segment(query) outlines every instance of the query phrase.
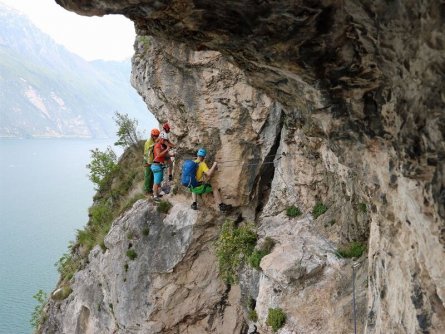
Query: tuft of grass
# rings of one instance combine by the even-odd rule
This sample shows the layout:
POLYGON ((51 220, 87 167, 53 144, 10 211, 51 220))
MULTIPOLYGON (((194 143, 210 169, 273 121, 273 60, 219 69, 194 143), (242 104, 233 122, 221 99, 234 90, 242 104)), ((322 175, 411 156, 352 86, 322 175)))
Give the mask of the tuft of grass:
POLYGON ((270 253, 275 244, 275 242, 272 238, 268 237, 266 237, 263 243, 261 248, 253 251, 251 255, 248 257, 248 261, 251 266, 256 269, 260 269, 260 263, 262 258, 270 253))
POLYGON ((142 233, 144 236, 148 236, 150 231, 151 230, 147 227, 143 229, 142 233))
POLYGON ((281 308, 269 308, 268 315, 266 322, 267 325, 272 327, 273 332, 275 332, 284 325, 286 320, 286 316, 281 308))
POLYGON ((62 256, 55 264, 55 266, 57 269, 61 277, 61 282, 67 282, 73 278, 75 273, 81 268, 82 263, 82 259, 76 254, 65 253, 62 256))
POLYGON ((314 207, 312 211, 312 212, 314 219, 316 219, 323 214, 328 210, 327 206, 325 205, 321 202, 317 202, 314 207))
POLYGON ((126 264, 125 262, 124 267, 125 272, 129 272, 128 271, 129 266, 127 262, 126 264))
POLYGON ((237 280, 236 274, 239 267, 253 252, 257 241, 257 236, 253 224, 248 224, 238 227, 236 227, 234 222, 228 220, 223 225, 218 239, 216 243, 216 253, 219 265, 219 271, 222 278, 227 284, 234 284, 237 280))
POLYGON ((342 246, 338 248, 337 253, 340 257, 345 258, 356 258, 361 257, 364 252, 366 249, 366 245, 362 243, 358 242, 352 242, 350 243, 342 246))
POLYGON ((157 210, 158 212, 167 214, 171 208, 172 206, 172 205, 169 201, 165 200, 161 200, 158 205, 157 208, 157 210))
POLYGON ((254 322, 257 322, 258 318, 258 316, 256 310, 249 310, 248 315, 248 319, 254 322))
POLYGON ((294 205, 292 205, 286 209, 286 215, 289 217, 296 217, 301 215, 302 213, 300 209, 294 205))
POLYGON ((246 305, 248 310, 252 310, 255 309, 256 305, 256 301, 253 297, 249 295, 247 301, 246 305))
POLYGON ((260 269, 260 263, 262 258, 268 254, 265 251, 261 250, 255 250, 249 257, 248 259, 249 263, 252 267, 256 269, 260 269))
POLYGON ((366 203, 359 203, 357 206, 358 210, 363 213, 367 213, 367 207, 366 203))
POLYGON ((134 260, 137 256, 137 253, 133 250, 135 249, 131 249, 127 250, 126 254, 127 256, 130 260, 134 260))
POLYGON ((257 322, 258 318, 257 312, 255 310, 256 305, 256 301, 253 297, 249 295, 246 304, 248 312, 248 319, 254 322, 257 322))

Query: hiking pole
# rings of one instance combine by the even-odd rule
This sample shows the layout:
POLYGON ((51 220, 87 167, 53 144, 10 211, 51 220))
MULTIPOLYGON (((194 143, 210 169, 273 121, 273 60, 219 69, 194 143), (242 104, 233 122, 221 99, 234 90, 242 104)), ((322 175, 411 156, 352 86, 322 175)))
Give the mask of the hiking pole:
POLYGON ((353 311, 354 329, 354 334, 357 334, 356 311, 356 306, 355 287, 355 282, 356 274, 355 270, 360 266, 360 263, 359 262, 355 262, 352 264, 353 276, 352 274, 353 292, 353 311))

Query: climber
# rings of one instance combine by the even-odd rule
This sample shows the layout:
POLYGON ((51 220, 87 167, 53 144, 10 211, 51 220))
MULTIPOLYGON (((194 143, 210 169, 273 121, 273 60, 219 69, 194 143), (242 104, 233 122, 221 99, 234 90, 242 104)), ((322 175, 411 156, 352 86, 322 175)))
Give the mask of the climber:
POLYGON ((197 153, 197 158, 194 162, 198 164, 196 171, 196 175, 197 187, 190 187, 192 195, 193 202, 191 206, 192 209, 197 210, 197 195, 200 195, 212 192, 216 203, 218 204, 220 211, 225 212, 230 210, 232 206, 224 204, 221 199, 221 196, 218 189, 215 187, 214 189, 207 181, 210 179, 217 168, 217 164, 215 161, 210 169, 209 169, 205 161, 206 153, 207 153, 204 148, 200 148, 197 153))
POLYGON ((165 168, 164 164, 170 148, 166 143, 166 137, 167 137, 165 133, 161 133, 153 149, 153 157, 154 155, 153 161, 151 165, 151 170, 153 173, 154 178, 153 191, 154 200, 158 200, 162 195, 160 192, 160 187, 163 180, 163 169, 165 168))
POLYGON ((153 161, 153 149, 156 141, 160 133, 158 129, 155 128, 151 130, 150 138, 148 138, 144 145, 144 194, 148 194, 153 192, 153 174, 151 169, 151 165, 153 161))
MULTIPOLYGON (((170 126, 168 122, 167 122, 162 125, 163 130, 162 133, 163 133, 165 137, 165 144, 171 148, 174 148, 175 146, 169 139, 170 126)), ((173 181, 172 170, 172 165, 174 161, 174 156, 173 152, 169 152, 169 157, 166 158, 166 163, 168 167, 168 173, 169 181, 173 181)))

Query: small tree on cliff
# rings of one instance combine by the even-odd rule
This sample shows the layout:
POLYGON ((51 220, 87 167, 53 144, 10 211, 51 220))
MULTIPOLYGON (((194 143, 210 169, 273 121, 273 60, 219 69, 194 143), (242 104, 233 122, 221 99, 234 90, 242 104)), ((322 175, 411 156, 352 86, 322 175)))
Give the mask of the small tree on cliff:
POLYGON ((112 147, 107 147, 106 151, 103 152, 96 148, 90 151, 91 153, 91 162, 86 166, 89 170, 89 179, 97 186, 97 190, 101 189, 107 182, 111 181, 111 177, 112 173, 118 168, 117 161, 117 157, 115 153, 111 148, 112 147))
POLYGON ((117 134, 118 138, 114 145, 121 146, 125 149, 137 145, 140 137, 140 133, 137 130, 138 121, 135 119, 130 119, 128 114, 121 114, 115 111, 115 115, 114 119, 118 128, 117 134))

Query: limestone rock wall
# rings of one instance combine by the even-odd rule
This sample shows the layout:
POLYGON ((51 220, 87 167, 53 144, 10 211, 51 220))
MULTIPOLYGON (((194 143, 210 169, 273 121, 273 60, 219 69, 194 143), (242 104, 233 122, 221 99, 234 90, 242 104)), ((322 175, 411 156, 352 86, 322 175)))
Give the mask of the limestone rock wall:
MULTIPOLYGON (((229 1, 97 1, 57 0, 65 7, 86 15, 123 14, 134 21, 139 35, 135 43, 132 82, 157 119, 172 123, 173 140, 180 144, 178 158, 191 156, 198 147, 205 146, 211 153, 209 160, 221 161, 220 169, 215 178, 227 202, 233 204, 244 219, 256 222, 261 238, 272 237, 278 241, 273 251, 261 261, 261 273, 243 267, 238 295, 232 297, 230 305, 244 311, 216 323, 211 321, 213 300, 204 308, 189 313, 146 306, 144 318, 151 324, 151 314, 165 321, 157 330, 166 332, 181 325, 192 333, 195 328, 210 333, 230 329, 239 334, 247 327, 244 302, 249 296, 255 298, 258 315, 257 332, 270 333, 265 321, 268 307, 282 307, 289 318, 280 333, 343 333, 352 331, 351 300, 351 262, 332 256, 338 246, 351 241, 367 242, 367 255, 357 272, 357 293, 359 333, 441 333, 445 331, 445 200, 445 100, 444 91, 445 5, 439 1, 266 1, 233 2, 229 1), (282 211, 291 204, 299 206, 305 214, 301 219, 289 220, 282 211), (315 220, 309 213, 319 200, 327 205, 329 211, 315 220)), ((112 316, 82 309, 83 300, 73 304, 72 321, 84 323, 86 318, 105 324, 113 323, 112 316)), ((213 266, 211 279, 205 275, 204 284, 216 284, 216 295, 224 296, 224 289, 213 266)), ((165 287, 177 284, 173 273, 157 273, 156 282, 165 287)), ((188 255, 195 247, 202 249, 200 238, 180 246, 188 255)), ((198 214, 197 223, 205 215, 208 222, 218 220, 216 212, 204 210, 198 214)), ((185 256, 174 268, 191 267, 185 256)), ((184 222, 196 213, 185 209, 184 222)), ((183 290, 177 289, 171 294, 177 299, 183 290)), ((152 297, 163 289, 147 292, 152 297)), ((206 250, 210 258, 213 254, 210 245, 206 250)), ((58 324, 63 317, 55 311, 58 324)), ((200 224, 193 223, 192 235, 200 224)), ((120 313, 119 325, 126 322, 120 313)), ((197 286, 202 277, 194 277, 197 286)))
POLYGON ((125 214, 115 221, 110 232, 105 240, 106 252, 97 247, 89 254, 89 264, 82 270, 77 273, 72 281, 73 292, 63 301, 51 301, 48 313, 49 317, 40 330, 44 333, 207 333, 231 333, 240 332, 244 324, 241 313, 239 288, 228 289, 218 277, 217 263, 214 256, 212 244, 218 230, 218 222, 211 217, 198 214, 182 204, 177 203, 167 216, 156 213, 156 207, 144 201, 139 201, 125 214), (127 250, 134 250, 136 259, 130 259, 127 255, 127 250))

